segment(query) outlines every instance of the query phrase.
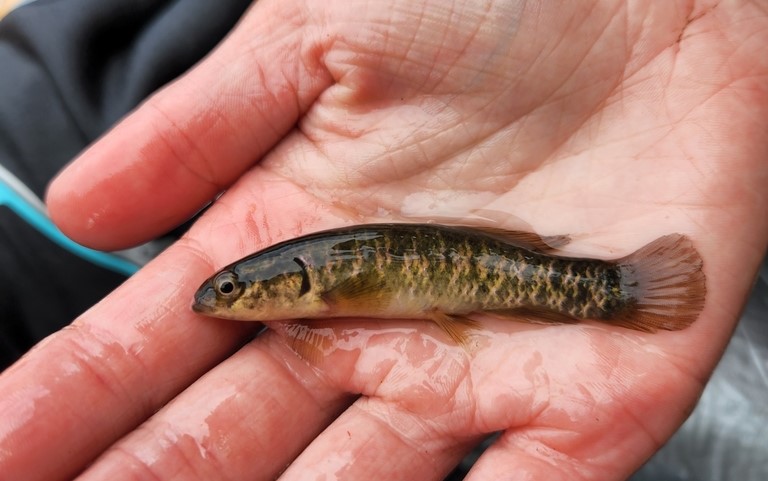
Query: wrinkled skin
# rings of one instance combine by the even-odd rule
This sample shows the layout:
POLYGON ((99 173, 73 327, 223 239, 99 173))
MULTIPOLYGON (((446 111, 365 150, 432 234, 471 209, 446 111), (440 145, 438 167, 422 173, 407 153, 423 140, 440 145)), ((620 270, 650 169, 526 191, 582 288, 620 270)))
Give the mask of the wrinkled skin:
POLYGON ((265 0, 255 5, 228 39, 193 71, 158 93, 80 157, 50 186, 50 214, 68 235, 93 247, 117 248, 148 239, 181 222, 223 189, 229 189, 179 242, 66 329, 50 337, 0 377, 0 473, 13 480, 94 479, 407 479, 440 480, 485 434, 502 433, 471 471, 468 480, 531 479, 624 479, 660 447, 690 412, 730 335, 766 245, 768 97, 768 5, 757 1, 583 2, 298 2, 265 0), (471 353, 453 345, 436 327, 425 322, 348 320, 323 323, 337 341, 316 364, 296 357, 279 332, 271 330, 243 345, 259 326, 200 317, 189 308, 195 287, 219 267, 274 242, 320 229, 375 220, 468 214, 478 210, 512 213, 545 234, 572 233, 574 253, 620 256, 665 233, 682 232, 693 238, 704 259, 709 291, 702 317, 685 332, 647 334, 589 324, 543 328, 487 319, 471 353))

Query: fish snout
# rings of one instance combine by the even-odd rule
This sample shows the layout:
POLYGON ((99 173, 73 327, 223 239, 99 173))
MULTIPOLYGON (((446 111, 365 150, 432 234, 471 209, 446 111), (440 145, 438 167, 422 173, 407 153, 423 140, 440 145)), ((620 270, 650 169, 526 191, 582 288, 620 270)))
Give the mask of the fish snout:
POLYGON ((195 294, 192 309, 196 312, 205 314, 209 314, 214 312, 217 306, 217 298, 216 293, 211 282, 209 280, 199 288, 195 294))

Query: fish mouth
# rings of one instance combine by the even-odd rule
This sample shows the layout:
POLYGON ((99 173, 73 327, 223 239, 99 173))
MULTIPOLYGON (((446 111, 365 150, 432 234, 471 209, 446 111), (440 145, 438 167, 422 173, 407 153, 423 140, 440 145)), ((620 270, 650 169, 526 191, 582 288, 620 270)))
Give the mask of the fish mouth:
POLYGON ((210 314, 214 312, 214 310, 209 306, 204 305, 199 303, 196 300, 192 305, 191 307, 194 312, 204 314, 210 314))
POLYGON ((214 289, 209 281, 199 288, 194 297, 194 301, 191 307, 194 312, 205 314, 213 314, 217 311, 216 295, 214 289))

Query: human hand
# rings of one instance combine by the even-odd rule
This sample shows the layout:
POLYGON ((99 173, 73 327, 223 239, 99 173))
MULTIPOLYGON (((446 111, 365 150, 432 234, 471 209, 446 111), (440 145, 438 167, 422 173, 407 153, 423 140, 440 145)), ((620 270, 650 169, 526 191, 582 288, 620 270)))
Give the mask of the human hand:
POLYGON ((265 1, 257 3, 227 41, 193 71, 155 96, 89 150, 52 184, 48 201, 53 217, 71 237, 96 247, 115 248, 150 238, 183 220, 225 188, 229 189, 180 241, 65 330, 50 337, 0 377, 0 413, 0 473, 12 479, 63 479, 86 469, 82 479, 159 478, 286 479, 441 479, 483 436, 503 432, 475 466, 468 479, 624 479, 669 437, 692 407, 731 332, 767 241, 764 146, 768 63, 757 54, 768 41, 768 14, 756 3, 684 6, 687 2, 639 5, 620 2, 504 3, 400 3, 296 5, 265 1), (682 332, 646 334, 588 324, 541 328, 485 320, 477 351, 469 355, 427 322, 350 320, 324 323, 338 338, 338 346, 316 366, 299 359, 272 330, 237 349, 258 326, 198 317, 189 308, 194 290, 212 271, 254 250, 303 233, 345 224, 464 214, 480 209, 513 213, 544 234, 578 233, 571 248, 583 254, 620 256, 661 235, 677 231, 691 236, 704 258, 709 297, 699 321, 682 332))

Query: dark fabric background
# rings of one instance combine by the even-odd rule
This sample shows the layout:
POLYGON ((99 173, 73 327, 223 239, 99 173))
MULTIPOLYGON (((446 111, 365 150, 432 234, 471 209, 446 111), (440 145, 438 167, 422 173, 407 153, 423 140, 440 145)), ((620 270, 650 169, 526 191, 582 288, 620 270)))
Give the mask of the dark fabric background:
MULTIPOLYGON (((252 0, 39 0, 16 9, 0 22, 0 163, 42 198, 47 184, 62 167, 156 89, 180 75, 210 51, 235 24, 252 0)), ((9 364, 41 338, 68 323, 124 280, 121 276, 92 265, 59 248, 26 224, 7 207, 0 206, 0 369, 9 364)))

